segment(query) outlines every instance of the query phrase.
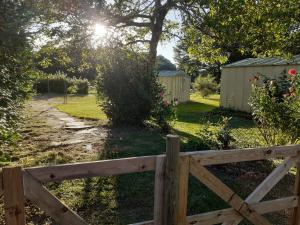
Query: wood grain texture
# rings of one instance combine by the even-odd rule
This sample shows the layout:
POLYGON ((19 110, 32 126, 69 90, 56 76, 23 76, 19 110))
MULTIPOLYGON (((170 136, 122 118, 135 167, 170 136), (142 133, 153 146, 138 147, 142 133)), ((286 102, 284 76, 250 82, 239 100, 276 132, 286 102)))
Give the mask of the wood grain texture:
MULTIPOLYGON (((295 195, 299 197, 300 195, 300 159, 298 155, 298 159, 296 164, 297 170, 295 182, 295 189, 294 191, 295 195)), ((294 208, 293 214, 291 218, 291 225, 300 225, 300 199, 298 199, 298 202, 297 207, 294 208)))
MULTIPOLYGON (((271 174, 269 174, 265 180, 259 185, 257 187, 246 199, 245 202, 249 204, 253 203, 257 203, 263 199, 267 194, 287 173, 290 169, 290 168, 294 166, 296 162, 296 158, 294 157, 289 157, 283 161, 283 163, 273 170, 271 174)), ((228 222, 223 223, 223 225, 238 225, 243 219, 243 217, 240 217, 234 221, 228 222)))
POLYGON ((163 225, 164 223, 164 190, 165 182, 164 184, 165 178, 165 163, 166 157, 164 156, 158 156, 156 160, 155 178, 154 203, 154 224, 157 225, 163 225))
POLYGON ((165 179, 164 196, 165 194, 164 205, 164 225, 177 225, 177 213, 179 190, 178 188, 179 184, 179 164, 180 140, 178 136, 174 135, 167 135, 166 150, 166 160, 165 179))
POLYGON ((5 215, 5 219, 6 225, 24 225, 26 224, 25 219, 25 209, 24 200, 23 177, 23 173, 21 167, 15 167, 13 168, 3 168, 3 183, 4 193, 5 215))
POLYGON ((177 225, 186 225, 187 223, 187 214, 188 194, 189 169, 190 171, 189 162, 190 161, 189 157, 184 157, 186 158, 181 158, 179 162, 179 175, 178 180, 179 178, 178 187, 178 194, 177 213, 176 211, 177 219, 177 225))
POLYGON ((181 156, 191 156, 198 164, 203 165, 213 165, 230 163, 239 162, 249 161, 262 160, 274 158, 285 158, 291 156, 297 156, 298 152, 300 152, 300 145, 291 145, 289 146, 279 146, 264 148, 244 149, 240 149, 221 151, 212 151, 214 150, 207 151, 191 152, 181 153, 181 156))
POLYGON ((24 171, 24 183, 25 197, 29 200, 35 204, 58 223, 62 225, 87 225, 87 223, 77 214, 69 208, 53 195, 34 178, 28 172, 24 171))
POLYGON ((3 188, 3 174, 4 173, 0 172, 0 198, 2 196, 4 191, 3 188))
POLYGON ((137 157, 120 159, 106 160, 92 162, 80 163, 66 164, 53 166, 43 167, 30 168, 24 169, 29 173, 38 180, 42 182, 57 181, 85 178, 99 176, 107 176, 138 172, 150 171, 155 169, 156 156, 146 156, 142 157, 137 157))
MULTIPOLYGON (((227 208, 229 209, 218 210, 200 214, 196 215, 188 216, 187 219, 187 224, 190 225, 211 225, 220 223, 238 218, 238 213, 232 208, 227 208)), ((280 211, 286 209, 290 209, 296 207, 298 203, 298 197, 296 196, 291 196, 293 197, 288 197, 280 199, 273 200, 261 202, 260 203, 250 204, 250 205, 254 210, 258 211, 262 214, 265 214, 273 212, 280 211)), ((131 224, 134 225, 154 225, 153 221, 144 221, 146 222, 135 223, 137 224, 131 224)))
POLYGON ((240 214, 251 222, 256 225, 271 225, 271 223, 266 219, 258 213, 245 202, 234 192, 226 185, 214 175, 205 168, 192 160, 191 160, 190 164, 191 170, 192 175, 194 176, 221 198, 226 202, 240 214))

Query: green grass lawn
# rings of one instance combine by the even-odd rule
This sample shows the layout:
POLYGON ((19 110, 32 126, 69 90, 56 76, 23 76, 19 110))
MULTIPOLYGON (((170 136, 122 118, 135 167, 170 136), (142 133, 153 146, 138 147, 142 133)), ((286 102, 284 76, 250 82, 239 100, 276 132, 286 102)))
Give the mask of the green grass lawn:
MULTIPOLYGON (((174 131, 179 134, 184 142, 197 137, 200 130, 206 120, 202 118, 207 117, 206 113, 219 107, 219 95, 212 95, 206 98, 201 97, 198 93, 193 93, 191 96, 190 101, 179 105, 176 110, 177 118, 172 124, 174 131)), ((79 118, 99 120, 101 124, 105 124, 107 120, 106 116, 99 106, 96 100, 95 94, 92 94, 83 96, 73 95, 68 96, 68 103, 63 105, 63 97, 56 97, 52 99, 53 105, 62 111, 79 118)), ((254 124, 251 120, 235 116, 232 116, 231 123, 233 135, 234 135, 239 147, 254 147, 262 144, 262 141, 254 124)), ((212 115, 210 119, 214 121, 221 120, 221 116, 216 115, 212 115)))
MULTIPOLYGON (((94 178, 81 180, 67 181, 50 185, 51 191, 73 209, 86 219, 89 224, 115 224, 120 225, 134 223, 153 219, 154 172, 146 172, 118 176, 94 178)), ((104 146, 97 159, 117 158, 160 154, 165 151, 165 135, 152 129, 118 127, 120 128, 110 128, 109 135, 106 139, 104 146)), ((181 136, 183 150, 189 150, 191 140, 197 139, 205 118, 209 115, 213 121, 221 120, 221 115, 211 113, 219 107, 219 95, 214 95, 205 99, 196 94, 192 94, 190 102, 180 104, 177 108, 177 118, 172 125, 175 132, 181 136)), ((243 163, 224 166, 222 165, 211 168, 213 172, 242 197, 244 198, 263 180, 265 175, 271 172, 275 165, 271 160, 263 163, 243 163), (245 176, 247 170, 251 174, 245 176)), ((96 119, 106 123, 107 119, 97 104, 94 94, 86 96, 68 96, 68 104, 61 104, 64 98, 58 97, 51 100, 58 109, 76 117, 92 119, 96 119)), ((228 207, 228 205, 198 181, 191 177, 189 181, 188 210, 189 215, 220 209, 228 207)), ((232 114, 231 125, 237 147, 250 147, 262 145, 257 128, 251 120, 237 116, 240 114, 232 114)), ((270 194, 266 199, 274 198, 281 194, 288 195, 291 190, 290 186, 293 180, 293 176, 289 174, 270 194)), ((275 224, 286 224, 282 221, 282 216, 273 214, 272 219, 275 224)), ((72 161, 72 151, 68 151, 68 155, 72 161)))
POLYGON ((101 109, 98 104, 96 98, 94 94, 88 94, 90 95, 75 96, 69 95, 67 99, 67 104, 63 104, 64 98, 62 97, 56 97, 54 100, 55 104, 53 105, 60 110, 78 118, 89 119, 101 120, 105 121, 107 120, 106 116, 101 109))

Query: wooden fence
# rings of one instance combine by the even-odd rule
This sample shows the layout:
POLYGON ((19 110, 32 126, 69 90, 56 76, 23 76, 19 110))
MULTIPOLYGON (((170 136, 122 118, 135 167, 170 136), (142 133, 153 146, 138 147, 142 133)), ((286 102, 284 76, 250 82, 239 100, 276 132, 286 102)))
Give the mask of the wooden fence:
POLYGON ((294 209, 291 221, 291 225, 300 225, 300 217, 299 197, 300 189, 300 163, 299 159, 300 145, 272 147, 271 148, 241 149, 222 151, 205 151, 180 153, 179 137, 172 135, 168 135, 166 153, 165 155, 139 157, 70 164, 22 169, 21 167, 3 168, 0 178, 0 195, 4 195, 6 225, 25 225, 24 198, 29 200, 60 224, 65 225, 82 225, 87 224, 81 217, 49 192, 42 184, 50 182, 101 176, 107 176, 155 170, 154 220, 134 224, 138 225, 208 225, 215 224, 232 225, 239 224, 244 218, 256 225, 268 225, 272 224, 262 214, 288 209, 294 209), (244 200, 208 170, 205 166, 237 162, 272 159, 273 158, 284 159, 282 163, 244 200), (231 208, 195 215, 187 216, 187 201, 189 172, 198 179, 228 204, 231 208), (296 177, 294 196, 260 202, 263 198, 284 176, 292 166, 298 166, 298 171, 296 177))

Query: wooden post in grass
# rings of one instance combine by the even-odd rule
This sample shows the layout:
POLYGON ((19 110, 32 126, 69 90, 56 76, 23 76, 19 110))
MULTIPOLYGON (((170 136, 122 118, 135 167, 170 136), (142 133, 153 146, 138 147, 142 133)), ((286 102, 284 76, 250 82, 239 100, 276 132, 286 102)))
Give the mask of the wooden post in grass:
POLYGON ((4 199, 5 217, 6 225, 25 225, 25 215, 24 200, 23 177, 23 173, 21 167, 16 167, 12 168, 3 168, 3 179, 4 199))
MULTIPOLYGON (((299 157, 298 155, 298 160, 296 166, 297 169, 295 183, 295 195, 299 197, 300 195, 300 164, 299 157)), ((298 200, 298 204, 297 207, 294 208, 293 214, 291 220, 291 225, 300 225, 300 200, 298 200)))
MULTIPOLYGON (((166 162, 165 181, 164 194, 165 192, 164 211, 164 215, 165 225, 179 225, 183 224, 186 219, 186 216, 183 217, 181 216, 186 214, 186 202, 185 198, 186 198, 187 187, 186 176, 182 176, 181 171, 181 165, 183 165, 183 168, 186 168, 187 162, 182 163, 179 156, 180 148, 180 140, 178 136, 174 135, 167 135, 166 152, 166 162), (182 211, 179 213, 180 210, 184 210, 182 211), (180 192, 183 191, 183 193, 180 192)), ((186 174, 186 170, 184 170, 184 174, 186 174)))

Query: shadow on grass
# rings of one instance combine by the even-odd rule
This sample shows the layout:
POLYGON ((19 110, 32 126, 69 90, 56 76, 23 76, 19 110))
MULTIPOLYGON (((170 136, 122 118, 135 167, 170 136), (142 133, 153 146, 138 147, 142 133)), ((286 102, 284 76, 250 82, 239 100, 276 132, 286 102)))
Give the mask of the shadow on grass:
MULTIPOLYGON (((154 187, 154 172, 143 172, 110 177, 105 177, 86 179, 84 183, 83 194, 78 210, 90 224, 127 224, 140 222, 153 219, 154 187)), ((118 158, 147 155, 160 154, 164 152, 165 148, 165 136, 154 130, 149 130, 130 128, 113 128, 106 142, 105 149, 99 155, 99 159, 118 158)), ((242 197, 245 198, 257 187, 276 166, 272 161, 253 162, 239 163, 209 167, 207 168, 242 197)), ((191 176, 189 182, 188 207, 188 214, 191 215, 226 208, 229 206, 200 182, 191 176)), ((272 199, 291 195, 291 186, 295 177, 289 173, 270 193, 265 199, 272 199)), ((190 140, 198 138, 196 136, 174 130, 181 136, 190 140)), ((284 217, 280 215, 272 217, 278 220, 286 221, 284 217)), ((275 224, 285 224, 284 222, 280 223, 275 224)))

